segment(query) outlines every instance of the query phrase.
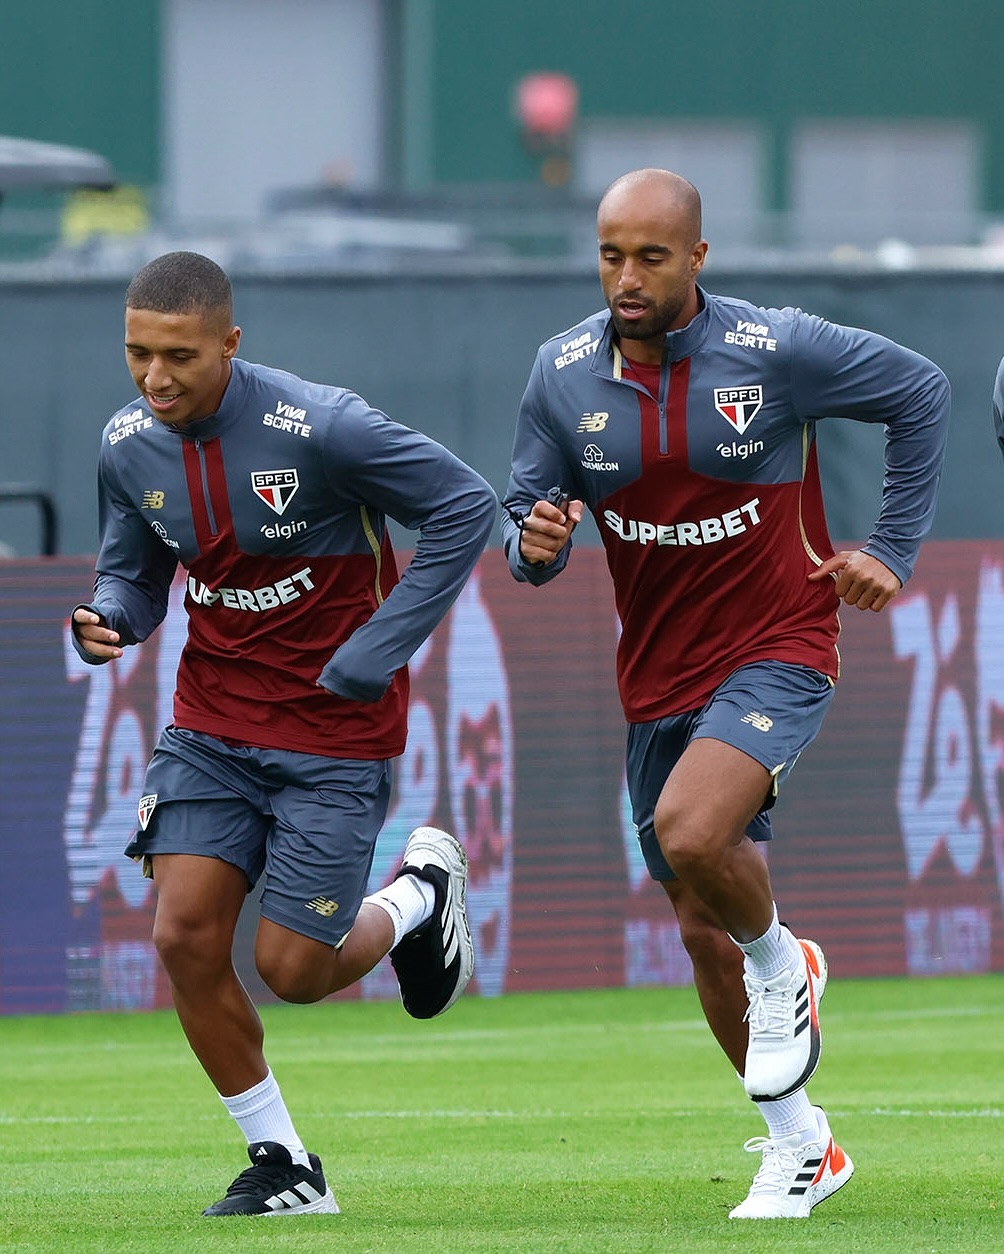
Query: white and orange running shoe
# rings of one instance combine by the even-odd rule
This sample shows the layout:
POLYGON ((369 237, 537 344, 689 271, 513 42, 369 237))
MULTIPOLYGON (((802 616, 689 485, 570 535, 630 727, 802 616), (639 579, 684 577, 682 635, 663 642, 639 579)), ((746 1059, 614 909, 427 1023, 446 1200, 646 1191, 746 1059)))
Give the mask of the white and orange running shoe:
POLYGON ((819 1107, 814 1107, 820 1134, 817 1140, 802 1144, 798 1134, 772 1140, 765 1137, 754 1137, 744 1144, 746 1152, 761 1153, 762 1161, 745 1200, 731 1211, 729 1217, 733 1219, 799 1219, 808 1217, 813 1207, 833 1194, 849 1180, 854 1170, 852 1160, 833 1140, 825 1114, 819 1107))
POLYGON ((743 1084, 749 1097, 754 1101, 781 1099, 805 1086, 817 1068, 821 1050, 821 1034, 817 1009, 827 981, 827 963, 820 947, 812 940, 798 940, 805 962, 766 982, 744 972, 744 982, 749 1002, 746 1018, 749 1025, 749 1038, 743 1084))

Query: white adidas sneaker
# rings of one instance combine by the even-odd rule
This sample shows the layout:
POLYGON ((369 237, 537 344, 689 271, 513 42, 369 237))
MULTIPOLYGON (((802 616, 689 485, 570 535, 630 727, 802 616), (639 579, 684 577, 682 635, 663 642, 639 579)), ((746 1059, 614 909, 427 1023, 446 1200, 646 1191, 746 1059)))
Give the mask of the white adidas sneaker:
POLYGON ((761 1153, 762 1161, 746 1199, 731 1211, 729 1217, 733 1219, 796 1219, 808 1217, 813 1207, 830 1196, 849 1180, 854 1170, 852 1160, 833 1140, 825 1113, 814 1106, 820 1129, 819 1139, 803 1144, 797 1134, 773 1140, 765 1137, 754 1137, 744 1144, 746 1152, 761 1153))
POLYGON ((744 1075, 744 1087, 752 1101, 777 1099, 787 1096, 805 1086, 818 1066, 822 1042, 817 1009, 827 981, 827 963, 820 947, 811 940, 799 940, 804 961, 794 970, 765 981, 744 972, 744 981, 749 1002, 746 1018, 749 1025, 749 1038, 744 1075))
POLYGON ((431 918, 404 936, 389 955, 399 983, 404 1008, 413 1017, 421 1019, 433 1018, 449 1009, 461 995, 472 977, 474 966, 474 949, 466 912, 467 858, 461 845, 452 835, 433 827, 421 827, 412 832, 407 842, 398 876, 412 874, 430 883, 435 891, 435 904, 431 918))

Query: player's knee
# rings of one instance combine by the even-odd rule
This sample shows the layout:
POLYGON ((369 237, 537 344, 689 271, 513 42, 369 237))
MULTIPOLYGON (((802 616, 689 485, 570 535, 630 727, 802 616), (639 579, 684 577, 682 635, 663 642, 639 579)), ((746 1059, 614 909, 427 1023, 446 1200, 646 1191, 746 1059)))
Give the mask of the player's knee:
POLYGON ((679 920, 681 940, 695 968, 722 970, 727 967, 741 966, 741 952, 725 931, 707 916, 691 915, 679 920))
POLYGON ((232 939, 230 931, 221 927, 214 918, 201 918, 158 911, 154 924, 152 940, 165 969, 175 979, 181 978, 186 971, 195 970, 204 971, 229 964, 232 939))
POLYGON ((693 873, 705 868, 711 855, 706 831, 691 812, 683 808, 670 798, 660 798, 654 813, 654 830, 662 852, 675 875, 685 880, 693 873))
POLYGON ((274 994, 283 1001, 296 1004, 310 1004, 320 1000, 332 991, 331 984, 325 973, 318 970, 318 965, 310 955, 304 955, 295 945, 283 946, 258 944, 255 954, 256 968, 263 981, 274 994))

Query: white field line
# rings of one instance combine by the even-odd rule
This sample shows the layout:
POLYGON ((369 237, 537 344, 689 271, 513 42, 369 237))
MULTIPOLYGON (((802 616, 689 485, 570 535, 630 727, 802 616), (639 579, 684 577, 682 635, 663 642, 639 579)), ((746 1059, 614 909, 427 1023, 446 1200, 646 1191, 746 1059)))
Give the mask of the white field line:
MULTIPOLYGON (((620 1117, 618 1111, 558 1110, 521 1111, 486 1109, 434 1109, 430 1110, 376 1110, 311 1112, 312 1117, 333 1121, 344 1120, 520 1120, 529 1122, 534 1120, 607 1119, 620 1117)), ((829 1109, 827 1115, 839 1118, 878 1118, 975 1119, 1004 1119, 1004 1108, 990 1107, 972 1110, 924 1109, 911 1108, 829 1109)), ((0 1126, 58 1125, 85 1126, 144 1124, 149 1123, 149 1115, 102 1116, 98 1115, 60 1116, 21 1116, 8 1112, 0 1112, 0 1126)), ((707 1110, 675 1109, 649 1112, 649 1118, 677 1119, 692 1119, 707 1116, 707 1110)), ((196 1122, 218 1122, 222 1118, 217 1113, 185 1117, 196 1122)))
MULTIPOLYGON (((507 1045, 528 1038, 535 1040, 569 1037, 575 1039, 601 1035, 608 1037, 615 1032, 640 1035, 708 1032, 707 1025, 703 1018, 629 1023, 539 1023, 526 1026, 432 1031, 423 1032, 420 1045, 439 1044, 489 1043, 504 1051, 507 1045)), ((1000 1019, 1002 1010, 985 1006, 908 1008, 849 1013, 836 1010, 824 1013, 826 1024, 850 1024, 864 1032, 870 1031, 876 1022, 890 1021, 957 1018, 1000 1019)), ((323 1034, 284 1036, 272 1046, 273 1052, 289 1054, 298 1048, 315 1049, 321 1040, 337 1054, 340 1046, 347 1050, 356 1048, 359 1036, 363 1036, 367 1050, 389 1045, 392 1052, 401 1049, 414 1053, 417 1043, 389 1033, 363 1034, 352 1032, 330 1042, 323 1034)), ((149 1042, 105 1041, 87 1043, 86 1050, 97 1053, 144 1053, 150 1049, 149 1042)), ((57 1041, 48 1043, 32 1042, 31 1058, 66 1054, 80 1055, 80 1041, 57 1041)), ((166 1061, 188 1061, 188 1055, 180 1047, 177 1057, 166 1061)), ((0 1017, 0 1042, 3 1038, 3 1021, 0 1017)))

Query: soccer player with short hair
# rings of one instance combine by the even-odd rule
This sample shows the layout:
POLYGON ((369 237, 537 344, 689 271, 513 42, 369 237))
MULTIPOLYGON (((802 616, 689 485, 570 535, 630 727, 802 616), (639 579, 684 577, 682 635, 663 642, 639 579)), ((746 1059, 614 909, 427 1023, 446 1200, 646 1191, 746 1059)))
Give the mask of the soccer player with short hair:
POLYGON ((145 775, 137 831, 126 852, 141 861, 157 887, 154 938, 188 1042, 247 1140, 251 1164, 205 1215, 295 1215, 338 1211, 318 1157, 304 1150, 263 1052, 263 1025, 231 962, 235 927, 246 896, 264 874, 254 960, 265 983, 283 1000, 308 1004, 354 984, 390 952, 406 1011, 429 1019, 452 1006, 472 976, 474 955, 465 909, 467 862, 459 841, 435 828, 418 828, 408 839, 398 877, 374 895, 363 897, 390 794, 390 761, 404 750, 408 696, 407 662, 448 611, 477 562, 493 525, 498 502, 488 483, 447 449, 371 408, 356 394, 238 359, 230 280, 215 263, 197 253, 173 252, 155 259, 135 276, 126 292, 125 351, 139 397, 114 415, 105 428, 99 462, 100 547, 93 601, 71 612, 75 648, 87 663, 106 663, 149 636, 164 618, 177 564, 187 569, 188 634, 178 669, 173 724, 162 731, 145 775), (386 518, 420 532, 416 552, 399 579, 386 518))
POLYGON ((502 535, 513 577, 539 586, 559 575, 569 559, 572 531, 589 507, 606 551, 622 631, 617 652, 618 685, 628 725, 627 774, 634 816, 649 873, 664 888, 675 910, 708 1024, 767 1123, 768 1135, 746 1142, 762 1159, 747 1198, 730 1212, 733 1218, 804 1217, 849 1178, 854 1167, 832 1137, 825 1115, 805 1094, 821 1053, 818 1007, 828 971, 819 945, 796 937, 778 920, 767 865, 754 844, 772 838, 770 809, 785 777, 819 730, 839 674, 837 613, 840 603, 880 613, 906 582, 934 513, 950 407, 948 380, 932 362, 876 334, 837 325, 794 309, 767 309, 707 293, 697 283, 707 253, 698 190, 673 172, 643 168, 620 177, 603 196, 598 211, 599 273, 607 307, 541 346, 519 410, 502 535), (827 533, 816 456, 815 423, 833 415, 886 425, 885 474, 881 516, 861 549, 835 553, 827 533))

